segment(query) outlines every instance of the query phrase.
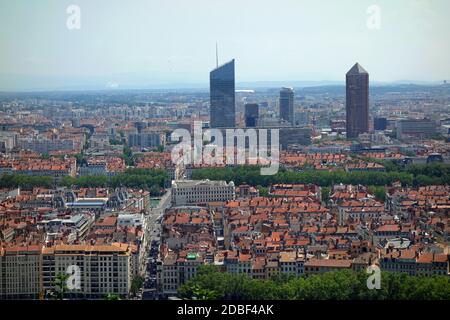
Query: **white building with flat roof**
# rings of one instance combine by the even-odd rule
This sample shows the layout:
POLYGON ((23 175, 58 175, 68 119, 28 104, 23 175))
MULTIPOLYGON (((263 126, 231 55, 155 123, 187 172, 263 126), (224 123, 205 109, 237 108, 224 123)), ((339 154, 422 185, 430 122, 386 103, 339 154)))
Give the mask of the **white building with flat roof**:
POLYGON ((121 227, 139 227, 143 225, 144 221, 144 215, 139 213, 140 214, 126 214, 120 213, 117 217, 117 224, 121 227))
POLYGON ((234 182, 219 181, 201 180, 174 180, 172 183, 172 205, 178 206, 190 204, 202 204, 210 202, 223 201, 231 200, 235 199, 235 187, 234 182))

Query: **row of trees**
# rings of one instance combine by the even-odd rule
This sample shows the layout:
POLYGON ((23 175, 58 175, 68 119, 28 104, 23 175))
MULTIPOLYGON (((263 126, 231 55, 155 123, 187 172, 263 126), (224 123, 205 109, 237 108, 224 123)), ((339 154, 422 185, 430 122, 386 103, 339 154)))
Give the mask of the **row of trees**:
POLYGON ((399 181, 403 184, 408 185, 413 185, 413 175, 401 172, 356 172, 350 173, 343 171, 335 171, 331 172, 314 170, 299 172, 288 171, 281 169, 277 174, 265 176, 260 174, 260 168, 255 166, 242 166, 238 167, 214 168, 197 169, 193 171, 193 179, 205 179, 234 181, 236 184, 247 183, 254 185, 268 186, 274 183, 313 183, 322 186, 330 186, 337 183, 354 184, 375 185, 379 186, 384 185, 389 185, 395 181, 399 181))
POLYGON ((382 165, 386 168, 387 172, 405 172, 415 175, 413 176, 423 175, 433 177, 438 177, 448 175, 450 174, 450 165, 445 163, 439 163, 439 162, 423 164, 410 164, 406 165, 401 163, 396 160, 383 160, 371 158, 364 158, 364 160, 378 163, 382 165))
POLYGON ((28 188, 37 187, 44 187, 48 188, 54 186, 54 181, 53 177, 47 176, 35 176, 19 174, 4 174, 0 176, 0 188, 5 188, 24 187, 28 188))
POLYGON ((432 164, 428 165, 415 165, 400 171, 374 172, 347 172, 342 170, 333 172, 312 170, 297 172, 280 169, 277 174, 265 176, 260 174, 260 167, 256 166, 247 166, 216 168, 207 168, 194 170, 193 175, 193 179, 204 179, 233 181, 237 184, 245 183, 266 187, 274 183, 313 183, 324 187, 339 183, 350 184, 359 184, 377 186, 382 186, 389 185, 396 181, 400 181, 403 185, 414 186, 420 186, 446 184, 450 184, 450 166, 443 164, 432 164))
POLYGON ((404 172, 413 175, 414 178, 413 181, 414 186, 439 185, 437 184, 450 184, 450 165, 443 163, 418 164, 402 165, 395 161, 391 160, 373 160, 385 166, 387 172, 404 172))
MULTIPOLYGON (((396 181, 400 181, 403 185, 414 186, 419 186, 445 184, 450 184, 450 166, 445 164, 430 164, 426 165, 411 165, 398 171, 378 172, 355 172, 335 171, 331 172, 310 170, 301 172, 288 171, 281 168, 277 174, 267 176, 261 175, 259 166, 243 166, 219 168, 207 168, 193 170, 193 179, 205 179, 233 181, 237 184, 246 183, 256 186, 267 187, 274 183, 314 183, 326 188, 338 183, 351 184, 361 184, 371 186, 373 191, 381 201, 384 196, 384 190, 380 186, 389 185, 396 181)), ((159 169, 141 169, 129 168, 125 172, 112 177, 100 176, 84 176, 76 178, 65 176, 57 184, 67 186, 76 185, 82 187, 116 187, 123 186, 150 190, 152 194, 158 195, 167 178, 166 171, 159 169)), ((55 185, 55 178, 47 176, 37 176, 14 174, 2 174, 0 181, 0 187, 50 187, 55 185)), ((267 193, 267 189, 262 190, 267 193)))
POLYGON ((66 176, 61 180, 61 184, 68 187, 75 185, 82 187, 110 187, 114 188, 122 186, 134 188, 150 190, 152 194, 160 194, 160 189, 164 187, 164 184, 167 178, 167 175, 165 171, 160 169, 137 169, 129 168, 123 173, 111 177, 101 176, 83 176, 76 178, 66 176))
POLYGON ((65 176, 58 181, 48 176, 37 176, 13 174, 5 174, 0 177, 0 187, 5 187, 9 188, 16 187, 23 187, 27 188, 36 187, 43 187, 64 186, 69 187, 73 186, 84 187, 109 187, 114 188, 123 186, 133 188, 149 190, 152 195, 160 195, 162 189, 167 178, 167 174, 164 170, 158 169, 127 169, 125 172, 112 177, 108 177, 103 175, 83 176, 75 178, 70 176, 65 176))
POLYGON ((179 296, 186 299, 212 300, 217 299, 243 300, 247 299, 254 300, 272 299, 277 300, 414 300, 450 300, 450 278, 445 276, 427 277, 420 277, 410 276, 404 273, 386 273, 382 272, 380 289, 368 289, 367 284, 368 275, 363 272, 358 273, 348 270, 324 273, 325 274, 306 277, 282 276, 277 276, 269 280, 253 279, 244 274, 238 275, 220 271, 216 266, 200 266, 195 277, 179 288, 179 296))

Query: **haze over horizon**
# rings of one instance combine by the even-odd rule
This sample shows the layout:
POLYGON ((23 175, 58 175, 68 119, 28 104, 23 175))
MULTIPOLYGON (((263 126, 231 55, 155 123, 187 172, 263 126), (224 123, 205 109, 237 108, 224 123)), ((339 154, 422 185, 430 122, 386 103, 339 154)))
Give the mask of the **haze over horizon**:
POLYGON ((21 91, 44 90, 147 88, 187 86, 207 86, 209 73, 215 66, 215 45, 218 41, 220 63, 236 58, 236 83, 277 82, 344 82, 346 72, 358 61, 369 73, 372 82, 441 82, 450 79, 450 43, 447 38, 450 22, 447 18, 450 2, 445 0, 400 0, 393 2, 388 0, 334 1, 290 0, 272 1, 268 0, 224 1, 199 0, 187 2, 182 0, 136 0, 129 4, 116 0, 77 0, 67 1, 43 0, 34 2, 19 0, 13 2, 0 0, 0 91, 21 91), (65 9, 73 3, 81 8, 81 29, 69 30, 66 25, 68 15, 65 9), (367 28, 368 8, 376 4, 380 9, 380 30, 367 28))

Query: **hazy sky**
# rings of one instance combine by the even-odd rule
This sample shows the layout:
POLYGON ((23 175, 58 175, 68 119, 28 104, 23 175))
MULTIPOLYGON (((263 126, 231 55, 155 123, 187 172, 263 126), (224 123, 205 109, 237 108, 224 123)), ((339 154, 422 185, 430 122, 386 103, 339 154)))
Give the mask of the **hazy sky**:
POLYGON ((163 84, 207 84, 210 70, 215 66, 215 42, 219 42, 219 59, 222 63, 235 57, 237 81, 322 80, 343 80, 346 71, 357 61, 369 72, 372 80, 381 81, 411 80, 426 81, 450 80, 450 0, 206 0, 0 0, 0 90, 58 89, 76 87, 145 87, 163 84), (81 30, 69 30, 65 24, 69 16, 65 11, 73 3, 81 8, 81 30), (380 30, 367 28, 368 8, 376 4, 381 10, 380 30))

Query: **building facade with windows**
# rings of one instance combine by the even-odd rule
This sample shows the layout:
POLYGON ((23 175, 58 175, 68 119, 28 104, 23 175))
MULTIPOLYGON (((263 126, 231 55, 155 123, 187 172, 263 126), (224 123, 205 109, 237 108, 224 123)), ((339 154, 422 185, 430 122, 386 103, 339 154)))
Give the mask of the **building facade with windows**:
POLYGON ((210 202, 233 200, 235 197, 235 187, 234 182, 219 181, 201 180, 174 180, 172 183, 172 204, 178 206, 192 204, 204 204, 210 202))
POLYGON ((346 73, 346 130, 347 138, 357 138, 359 134, 369 132, 369 73, 357 63, 346 73))
POLYGON ((210 72, 210 127, 212 128, 235 127, 235 68, 234 59, 229 62, 217 68, 210 72))

